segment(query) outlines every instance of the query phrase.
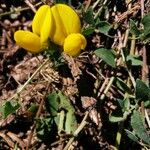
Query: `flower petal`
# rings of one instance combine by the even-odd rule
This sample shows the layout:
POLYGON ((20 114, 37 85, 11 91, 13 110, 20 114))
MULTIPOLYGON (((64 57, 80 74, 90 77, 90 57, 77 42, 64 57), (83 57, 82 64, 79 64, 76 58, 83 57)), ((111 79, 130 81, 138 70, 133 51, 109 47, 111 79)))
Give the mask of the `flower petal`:
POLYGON ((45 18, 41 28, 41 33, 40 37, 41 39, 41 43, 43 43, 47 42, 47 40, 49 36, 50 32, 52 29, 53 22, 52 21, 52 14, 50 10, 51 9, 47 10, 46 15, 45 13, 45 18))
POLYGON ((36 35, 42 36, 41 42, 42 40, 42 42, 48 39, 49 35, 52 25, 51 22, 52 24, 52 18, 50 6, 46 5, 42 5, 37 11, 33 19, 32 26, 33 33, 38 34, 36 35))
POLYGON ((81 31, 81 25, 80 20, 78 16, 74 10, 70 7, 64 4, 58 4, 54 5, 51 9, 51 11, 53 16, 54 22, 54 26, 53 30, 50 34, 50 38, 51 38, 53 42, 59 45, 63 45, 65 39, 69 34, 74 33, 80 33, 81 31))
POLYGON ((66 39, 65 38, 64 47, 64 52, 69 55, 74 57, 79 55, 81 51, 81 49, 85 49, 87 43, 85 37, 81 34, 77 33, 73 33, 73 34, 68 35, 66 39))
POLYGON ((18 45, 27 50, 33 53, 38 53, 42 51, 41 47, 40 38, 40 37, 33 33, 28 31, 19 30, 15 32, 14 37, 15 40, 18 45))

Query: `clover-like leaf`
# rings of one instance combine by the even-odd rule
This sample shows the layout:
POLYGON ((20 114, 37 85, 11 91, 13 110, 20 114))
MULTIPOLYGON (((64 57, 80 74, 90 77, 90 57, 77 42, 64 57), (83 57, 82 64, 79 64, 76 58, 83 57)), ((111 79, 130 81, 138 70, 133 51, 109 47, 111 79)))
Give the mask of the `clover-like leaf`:
POLYGON ((110 50, 104 48, 100 48, 96 50, 95 49, 94 53, 109 65, 114 68, 116 67, 115 58, 115 57, 114 53, 110 50))

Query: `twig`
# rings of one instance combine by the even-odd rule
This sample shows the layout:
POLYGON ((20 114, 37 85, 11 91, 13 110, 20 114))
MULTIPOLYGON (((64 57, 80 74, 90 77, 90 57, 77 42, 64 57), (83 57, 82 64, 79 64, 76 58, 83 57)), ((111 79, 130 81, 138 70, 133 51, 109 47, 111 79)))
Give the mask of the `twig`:
MULTIPOLYGON (((120 45, 119 43, 119 48, 121 53, 123 62, 126 67, 126 69, 128 73, 132 83, 135 88, 135 80, 130 69, 130 67, 129 69, 126 63, 126 61, 122 47, 123 48, 124 46, 125 48, 127 43, 128 39, 127 41, 129 34, 128 30, 125 34, 124 44, 122 41, 121 35, 120 31, 118 31, 119 41, 120 45)), ((129 9, 131 7, 129 3, 129 9)), ((120 61, 118 65, 121 63, 120 61)))
MULTIPOLYGON (((31 132, 28 138, 27 147, 26 145, 26 150, 29 150, 29 146, 30 147, 33 136, 33 135, 35 131, 36 123, 35 121, 32 127, 31 132)), ((42 99, 37 112, 36 114, 36 118, 39 118, 41 112, 44 102, 44 98, 42 99)))
MULTIPOLYGON (((33 136, 33 135, 35 131, 36 123, 35 121, 32 127, 31 132, 28 138, 28 142, 26 148, 26 150, 29 150, 29 146, 30 147, 33 136)), ((39 118, 40 116, 40 114, 42 110, 43 104, 44 106, 44 100, 45 100, 43 97, 42 99, 39 106, 38 110, 36 114, 36 117, 34 118, 39 118)))
MULTIPOLYGON (((94 18, 95 19, 100 15, 100 11, 101 12, 103 7, 99 7, 101 8, 96 12, 98 13, 95 13, 94 18)), ((97 6, 100 1, 101 0, 97 0, 95 3, 95 5, 93 5, 92 9, 93 9, 97 6)), ((107 2, 107 0, 106 0, 103 2, 103 6, 105 6, 107 2)))
POLYGON ((97 0, 93 5, 92 9, 96 9, 94 8, 99 4, 101 0, 97 0))
MULTIPOLYGON (((142 49, 143 51, 143 60, 142 73, 142 80, 148 85, 149 84, 148 77, 149 72, 147 62, 147 54, 146 47, 144 44, 142 49)), ((144 0, 141 0, 141 18, 145 17, 144 16, 144 0)))
POLYGON ((50 59, 46 59, 46 61, 37 68, 37 69, 25 83, 17 92, 18 93, 15 93, 10 99, 6 100, 9 101, 13 99, 18 97, 18 96, 26 87, 32 80, 43 67, 49 60, 50 59))
POLYGON ((100 98, 102 101, 104 99, 111 86, 112 85, 115 78, 116 77, 111 77, 109 82, 103 93, 100 98))
POLYGON ((63 150, 68 150, 75 138, 76 137, 77 137, 80 132, 85 126, 87 124, 86 120, 88 116, 89 112, 86 112, 86 113, 81 123, 75 132, 74 132, 73 136, 69 141, 63 150))
MULTIPOLYGON (((1 17, 15 13, 17 13, 23 11, 31 9, 28 7, 24 7, 26 8, 19 8, 15 10, 7 12, 1 13, 0 16, 1 17)), ((38 2, 40 3, 35 4, 35 6, 38 6, 42 4, 42 2, 38 2)))
MULTIPOLYGON (((118 38, 120 39, 120 48, 123 61, 127 69, 128 75, 129 75, 127 85, 130 86, 129 82, 129 78, 131 80, 134 87, 135 87, 135 81, 132 75, 131 71, 128 67, 126 63, 125 57, 122 49, 124 47, 126 47, 128 41, 129 33, 129 29, 127 29, 125 33, 125 36, 123 44, 122 45, 121 38, 118 38)), ((119 128, 117 132, 116 138, 115 145, 114 149, 117 150, 119 150, 121 140, 122 136, 122 134, 124 127, 124 121, 122 121, 118 123, 119 128)), ((124 99, 126 99, 128 97, 128 93, 125 93, 124 95, 124 99)), ((131 6, 131 2, 128 6, 128 10, 130 10, 132 5, 131 6)), ((132 45, 133 43, 131 42, 132 51, 132 53, 134 48, 133 46, 135 45, 132 45)), ((118 33, 120 37, 121 37, 121 33, 119 31, 118 33)), ((131 51, 130 52, 131 54, 131 51)))
POLYGON ((32 5, 29 0, 25 0, 25 2, 34 13, 36 12, 36 10, 34 6, 33 7, 33 3, 32 5))
POLYGON ((135 47, 136 41, 136 37, 133 33, 132 37, 130 50, 130 55, 134 55, 135 53, 135 47))
POLYGON ((150 119, 148 115, 146 108, 145 111, 145 116, 149 129, 150 127, 150 119))

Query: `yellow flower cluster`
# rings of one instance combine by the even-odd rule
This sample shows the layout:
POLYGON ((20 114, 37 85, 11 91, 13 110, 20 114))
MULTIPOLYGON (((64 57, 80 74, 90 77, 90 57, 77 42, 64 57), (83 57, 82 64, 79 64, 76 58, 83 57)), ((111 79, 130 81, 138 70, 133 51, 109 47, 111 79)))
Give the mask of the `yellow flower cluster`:
POLYGON ((47 5, 45 5, 41 6, 36 13, 33 20, 32 25, 32 30, 33 32, 21 30, 16 31, 14 35, 14 38, 17 44, 28 51, 32 52, 33 53, 38 53, 44 50, 47 46, 48 42, 48 38, 53 42, 58 45, 63 46, 63 49, 65 53, 71 56, 75 56, 79 55, 82 49, 85 49, 87 43, 85 38, 81 33, 81 23, 79 17, 74 10, 70 7, 64 4, 57 4, 51 7, 47 5))

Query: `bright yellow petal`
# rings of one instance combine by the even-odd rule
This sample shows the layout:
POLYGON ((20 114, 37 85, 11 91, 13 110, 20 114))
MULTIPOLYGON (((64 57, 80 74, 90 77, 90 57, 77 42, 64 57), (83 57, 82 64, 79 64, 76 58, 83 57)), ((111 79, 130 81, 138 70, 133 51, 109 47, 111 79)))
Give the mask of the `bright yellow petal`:
POLYGON ((40 36, 41 40, 41 44, 46 43, 48 39, 50 32, 52 29, 53 24, 52 19, 52 14, 49 6, 49 10, 48 8, 45 15, 45 19, 42 21, 44 21, 41 27, 41 32, 40 36))
POLYGON ((75 57, 79 55, 81 51, 81 49, 85 49, 87 43, 85 37, 82 35, 78 33, 75 34, 74 32, 73 34, 71 34, 68 36, 67 37, 65 40, 64 45, 64 52, 69 55, 75 57))
POLYGON ((51 28, 51 15, 50 6, 46 5, 42 5, 37 11, 33 19, 32 26, 33 33, 34 33, 40 36, 42 32, 44 27, 45 27, 45 30, 43 36, 42 34, 42 39, 44 34, 44 41, 46 36, 48 39, 47 34, 48 36, 51 28), (48 23, 47 25, 45 24, 48 23), (46 31, 47 29, 47 33, 46 31))
POLYGON ((40 38, 40 37, 33 33, 28 31, 19 30, 15 32, 14 37, 15 40, 18 45, 27 50, 33 53, 38 53, 42 51, 41 47, 40 38))
POLYGON ((54 5, 51 9, 51 10, 53 17, 54 23, 54 27, 51 33, 50 32, 50 37, 54 43, 61 45, 63 45, 65 39, 69 34, 74 33, 80 33, 81 31, 81 25, 80 20, 78 16, 74 10, 70 7, 64 4, 58 4, 54 5))

